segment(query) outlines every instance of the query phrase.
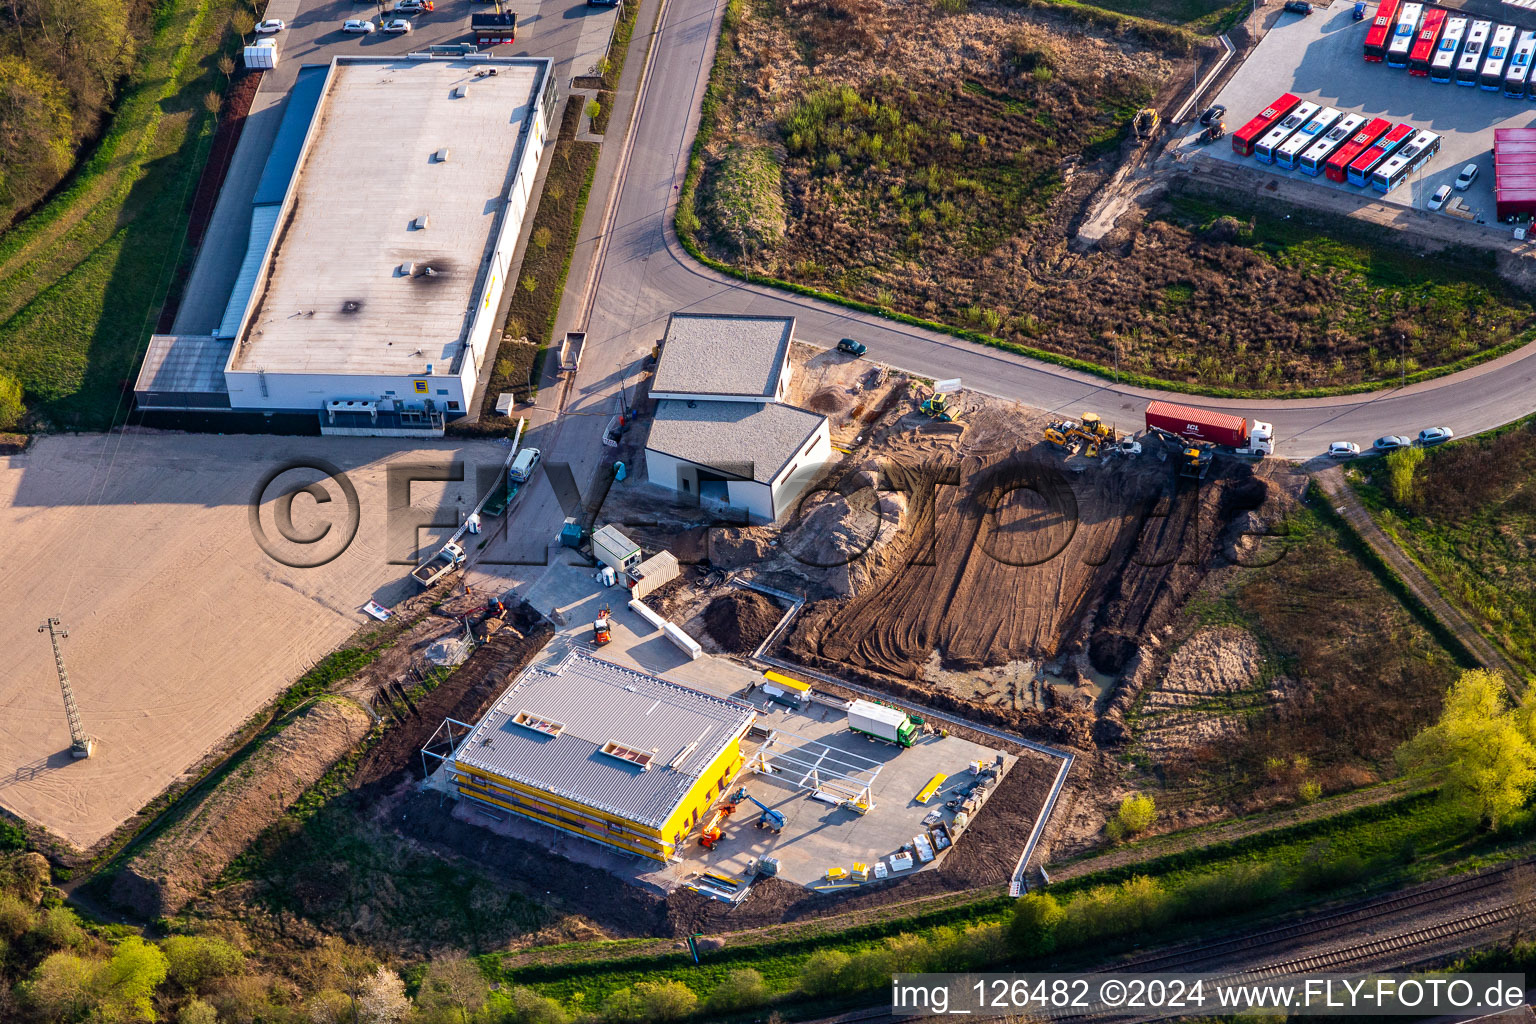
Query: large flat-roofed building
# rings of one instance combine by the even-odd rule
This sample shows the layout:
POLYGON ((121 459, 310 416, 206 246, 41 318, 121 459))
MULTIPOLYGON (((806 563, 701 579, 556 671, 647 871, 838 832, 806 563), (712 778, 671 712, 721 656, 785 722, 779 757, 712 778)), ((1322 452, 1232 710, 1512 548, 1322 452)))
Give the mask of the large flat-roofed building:
POLYGON ((471 55, 459 57, 344 57, 300 71, 253 200, 248 248, 221 322, 210 336, 166 335, 153 338, 135 389, 139 408, 313 413, 326 433, 410 435, 442 432, 443 422, 466 414, 483 369, 549 128, 556 95, 548 60, 471 55))
POLYGON ((744 764, 740 743, 757 716, 751 704, 714 696, 574 651, 552 666, 530 668, 499 698, 489 713, 456 743, 444 769, 460 795, 628 852, 659 860, 670 860, 710 805, 726 789, 744 764))
POLYGON ((830 424, 825 416, 782 403, 790 381, 794 318, 674 313, 669 321, 649 395, 658 401, 646 444, 647 481, 705 502, 744 511, 755 520, 772 522, 782 517, 831 459, 830 424))

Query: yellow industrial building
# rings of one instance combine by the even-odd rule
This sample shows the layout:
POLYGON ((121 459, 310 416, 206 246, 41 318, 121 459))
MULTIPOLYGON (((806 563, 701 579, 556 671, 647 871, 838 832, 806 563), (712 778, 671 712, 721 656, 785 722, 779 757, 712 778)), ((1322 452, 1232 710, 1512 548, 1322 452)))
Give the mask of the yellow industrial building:
POLYGON ((712 802, 724 792, 743 765, 741 742, 755 719, 755 709, 743 702, 714 696, 574 651, 555 665, 527 670, 455 747, 446 768, 460 795, 624 851, 663 861, 675 855, 712 802))

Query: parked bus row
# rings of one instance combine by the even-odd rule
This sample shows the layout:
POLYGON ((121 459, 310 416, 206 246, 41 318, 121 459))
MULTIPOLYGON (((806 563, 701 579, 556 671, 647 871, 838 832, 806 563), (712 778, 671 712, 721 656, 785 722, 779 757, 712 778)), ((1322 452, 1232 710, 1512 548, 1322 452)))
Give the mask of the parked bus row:
POLYGON ((1381 0, 1363 43, 1366 62, 1384 62, 1390 67, 1407 69, 1412 76, 1428 77, 1432 82, 1476 87, 1517 99, 1536 98, 1536 81, 1532 81, 1532 66, 1536 56, 1536 30, 1527 30, 1431 5, 1395 0, 1381 0))
POLYGON ((1382 194, 1393 191, 1439 152, 1442 138, 1436 133, 1380 118, 1370 118, 1303 101, 1288 92, 1231 135, 1235 153, 1286 169, 1297 169, 1310 176, 1324 175, 1331 181, 1369 187, 1382 194))

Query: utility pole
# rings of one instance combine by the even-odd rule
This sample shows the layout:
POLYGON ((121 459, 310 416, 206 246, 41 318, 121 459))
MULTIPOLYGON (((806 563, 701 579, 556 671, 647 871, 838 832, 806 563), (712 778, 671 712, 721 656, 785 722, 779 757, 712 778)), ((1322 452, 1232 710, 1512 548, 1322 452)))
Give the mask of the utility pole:
POLYGON ((71 756, 77 759, 88 758, 93 755, 95 740, 85 734, 62 655, 59 641, 69 636, 58 617, 51 617, 38 627, 38 632, 49 632, 57 673, 63 696, 71 737, 71 756))
POLYGON ((628 421, 627 386, 627 371, 621 359, 616 365, 621 374, 621 409, 625 420, 628 421))

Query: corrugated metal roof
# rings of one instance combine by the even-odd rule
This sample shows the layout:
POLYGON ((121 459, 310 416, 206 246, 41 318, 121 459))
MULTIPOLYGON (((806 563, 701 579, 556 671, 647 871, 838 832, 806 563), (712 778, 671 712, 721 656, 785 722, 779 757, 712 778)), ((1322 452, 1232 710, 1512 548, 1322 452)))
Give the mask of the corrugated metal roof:
POLYGON ((252 207, 250 233, 246 251, 222 319, 214 334, 217 338, 234 339, 237 335, 263 265, 267 249, 275 232, 281 210, 281 205, 264 205, 252 207))
POLYGON ((279 204, 283 201, 294 173, 309 126, 320 100, 330 65, 302 66, 292 88, 253 199, 253 205, 279 204))
POLYGON ((750 725, 756 710, 742 702, 721 698, 575 652, 552 669, 530 668, 459 745, 454 759, 461 765, 499 776, 629 820, 661 827, 693 784, 733 738, 750 725), (647 770, 600 752, 610 740, 654 755, 647 770), (513 723, 514 716, 523 711, 561 724, 559 736, 548 736, 513 723))

